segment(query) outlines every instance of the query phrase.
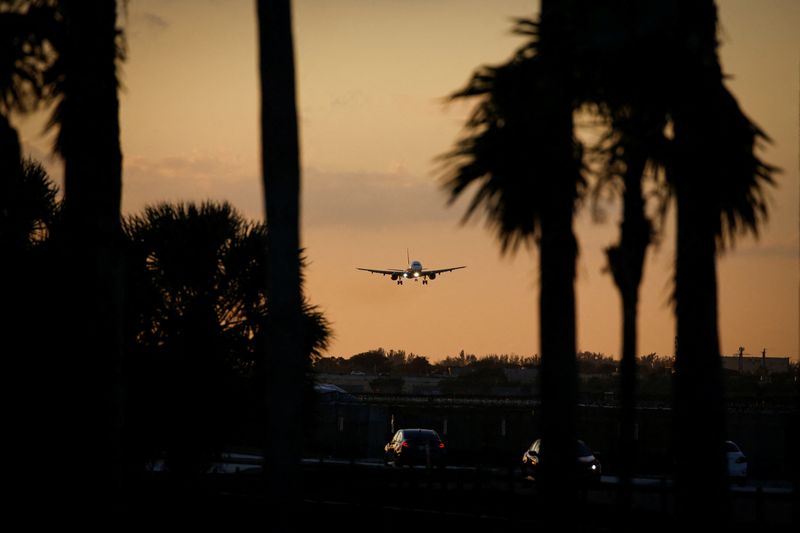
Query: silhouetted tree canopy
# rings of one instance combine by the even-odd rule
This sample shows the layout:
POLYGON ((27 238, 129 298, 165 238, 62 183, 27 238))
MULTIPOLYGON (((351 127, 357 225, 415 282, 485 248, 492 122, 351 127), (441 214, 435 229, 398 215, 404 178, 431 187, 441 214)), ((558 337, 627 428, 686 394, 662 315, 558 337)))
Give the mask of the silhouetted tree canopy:
MULTIPOLYGON (((124 227, 129 243, 128 257, 131 310, 129 338, 133 341, 130 356, 132 399, 136 424, 149 441, 139 444, 149 454, 166 452, 173 469, 200 469, 232 439, 242 438, 243 423, 255 422, 263 384, 257 380, 263 372, 260 353, 269 333, 269 307, 264 288, 265 272, 266 226, 262 223, 247 222, 227 203, 206 202, 202 204, 159 204, 125 220, 124 227)), ((318 354, 326 345, 329 334, 327 323, 321 313, 305 304, 303 334, 299 341, 307 353, 318 354)))
POLYGON ((58 199, 58 188, 40 163, 26 158, 21 165, 21 174, 6 175, 9 198, 8 206, 0 219, 0 233, 5 250, 9 247, 17 251, 31 248, 46 241, 56 225, 60 215, 60 203, 58 199))

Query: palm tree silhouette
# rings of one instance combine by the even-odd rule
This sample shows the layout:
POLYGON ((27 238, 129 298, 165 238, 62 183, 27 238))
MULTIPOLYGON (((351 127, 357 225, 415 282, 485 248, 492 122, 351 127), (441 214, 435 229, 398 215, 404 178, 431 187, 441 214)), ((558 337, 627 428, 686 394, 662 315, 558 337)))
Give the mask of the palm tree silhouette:
MULTIPOLYGON (((749 121, 725 86, 716 51, 716 10, 713 2, 674 1, 655 4, 623 3, 602 19, 609 35, 591 63, 585 63, 592 84, 587 95, 610 118, 613 142, 601 150, 609 159, 611 174, 620 175, 624 190, 624 211, 620 243, 607 250, 610 269, 622 295, 624 312, 623 327, 621 452, 623 481, 632 473, 635 383, 635 309, 645 250, 650 240, 651 224, 643 215, 640 178, 646 162, 665 168, 669 193, 676 196, 678 211, 678 247, 675 294, 678 335, 675 394, 679 491, 682 516, 689 517, 699 513, 713 521, 725 504, 725 473, 723 461, 724 417, 717 333, 715 263, 716 244, 722 245, 744 230, 756 233, 767 212, 762 188, 771 182, 773 169, 754 156, 755 147, 767 137, 749 121), (675 133, 671 140, 663 133, 668 124, 675 133)), ((623 483, 623 502, 629 497, 629 485, 623 483)))
POLYGON ((717 312, 716 254, 739 233, 749 231, 755 234, 768 213, 763 188, 772 182, 773 169, 754 155, 759 143, 767 140, 766 135, 745 116, 735 99, 725 86, 717 52, 717 11, 713 0, 694 1, 677 0, 677 25, 679 29, 673 51, 674 64, 669 65, 670 88, 674 96, 670 109, 674 132, 673 149, 667 164, 667 177, 674 190, 677 207, 677 251, 675 281, 677 336, 675 388, 676 451, 679 513, 686 521, 695 516, 708 523, 718 522, 726 505, 725 427, 717 312))
MULTIPOLYGON (((39 246, 41 237, 50 229, 54 187, 39 166, 21 161, 20 139, 12 122, 12 115, 22 115, 33 111, 48 95, 45 73, 52 59, 46 51, 46 38, 42 28, 44 21, 52 15, 51 6, 18 1, 0 0, 0 247, 4 259, 0 263, 0 288, 6 308, 12 310, 0 326, 0 334, 6 352, 15 356, 6 358, 4 373, 13 377, 8 395, 17 399, 16 405, 9 409, 8 434, 15 436, 11 439, 12 455, 29 454, 45 457, 54 446, 51 442, 54 399, 52 373, 41 364, 55 353, 44 339, 57 338, 57 332, 46 327, 50 324, 52 261, 48 246, 39 246)), ((43 464, 33 475, 29 468, 12 466, 10 474, 20 494, 36 489, 37 482, 52 474, 51 463, 43 464)), ((10 507, 24 506, 26 501, 13 502, 10 507)))
MULTIPOLYGON (((186 480, 196 479, 230 442, 233 432, 241 429, 240 414, 255 412, 254 406, 243 405, 253 389, 254 373, 267 332, 269 308, 266 293, 266 224, 248 222, 228 203, 205 202, 201 204, 161 204, 146 208, 142 214, 125 218, 124 229, 128 242, 127 276, 130 287, 127 308, 129 319, 127 336, 129 340, 130 401, 131 435, 137 442, 136 451, 141 461, 165 453, 170 473, 186 480)), ((303 339, 311 352, 326 345, 328 330, 323 316, 311 306, 304 306, 303 339)), ((257 391, 263 392, 263 384, 258 384, 257 391)))
MULTIPOLYGON (((3 249, 21 243, 17 240, 21 235, 13 225, 19 218, 14 215, 19 206, 13 205, 20 199, 20 191, 26 187, 23 183, 25 179, 22 162, 18 135, 10 120, 12 113, 26 114, 36 108, 41 101, 46 99, 47 87, 45 80, 45 72, 50 63, 50 57, 46 51, 45 44, 47 40, 40 27, 46 18, 45 13, 53 13, 47 7, 3 0, 0 4, 0 245, 3 249)), ((22 236, 23 242, 27 236, 22 236)))
POLYGON ((621 183, 623 199, 619 242, 606 248, 608 267, 621 298, 623 311, 622 316, 622 354, 620 364, 620 478, 621 482, 620 501, 624 512, 631 505, 631 483, 636 461, 635 430, 636 418, 636 396, 637 320, 640 284, 643 276, 646 251, 653 239, 653 224, 645 213, 645 203, 642 190, 642 182, 649 157, 649 146, 646 140, 653 137, 649 122, 637 119, 636 112, 627 106, 614 111, 617 116, 613 119, 612 129, 616 136, 615 145, 607 152, 611 155, 603 181, 613 180, 621 183))
POLYGON ((577 384, 574 285, 577 244, 572 228, 573 212, 583 180, 580 146, 573 134, 573 114, 576 104, 571 61, 578 53, 574 28, 568 19, 570 2, 543 2, 540 23, 520 21, 517 30, 530 36, 530 41, 504 66, 480 68, 465 88, 452 98, 481 97, 480 102, 467 124, 468 133, 444 159, 449 163, 446 185, 452 201, 474 184, 478 186, 464 218, 471 217, 480 207, 487 213, 489 224, 498 234, 503 252, 516 250, 520 244, 535 242, 539 246, 540 290, 539 310, 541 357, 541 433, 547 443, 542 480, 552 504, 547 507, 563 517, 573 483, 577 384))
POLYGON ((26 158, 21 163, 21 179, 11 184, 9 205, 5 213, 3 232, 3 248, 13 254, 33 248, 45 242, 55 230, 60 214, 60 205, 57 200, 58 188, 39 162, 26 158))
POLYGON ((270 303, 269 318, 271 332, 267 340, 267 390, 268 434, 265 438, 265 470, 269 489, 274 506, 274 523, 278 532, 292 530, 290 517, 299 502, 299 488, 296 473, 299 463, 303 430, 303 381, 309 353, 304 351, 300 338, 302 302, 299 227, 299 204, 300 176, 291 9, 291 0, 258 0, 257 5, 259 32, 259 61, 261 88, 262 163, 268 237, 268 256, 267 297, 270 303))
POLYGON ((638 3, 634 0, 605 5, 590 2, 586 12, 590 23, 582 30, 593 43, 591 57, 581 65, 587 83, 583 85, 585 99, 606 122, 607 132, 592 150, 600 164, 595 192, 597 196, 608 186, 620 190, 622 197, 622 213, 619 242, 606 248, 608 267, 622 300, 622 345, 620 367, 620 502, 624 517, 631 503, 632 478, 636 461, 635 430, 636 417, 637 323, 639 288, 643 276, 646 251, 655 238, 654 224, 646 214, 642 180, 652 176, 660 200, 659 211, 663 214, 666 210, 669 194, 663 179, 663 164, 667 141, 663 133, 667 118, 659 66, 665 32, 659 6, 638 3))
MULTIPOLYGON (((57 3, 58 14, 52 28, 46 29, 58 56, 46 75, 58 100, 50 124, 57 129, 56 150, 64 159, 64 237, 61 246, 64 282, 61 315, 66 352, 83 355, 62 369, 69 378, 66 388, 63 423, 73 426, 72 434, 76 436, 71 446, 78 457, 92 450, 100 455, 91 476, 82 478, 103 509, 119 499, 122 480, 122 326, 123 288, 120 215, 122 157, 119 138, 119 114, 117 64, 121 57, 121 33, 116 24, 117 17, 116 2, 112 0, 63 0, 57 3)), ((68 474, 67 479, 79 479, 68 474)))
MULTIPOLYGON (((475 182, 479 183, 466 216, 483 206, 506 251, 530 237, 537 238, 546 261, 547 210, 561 205, 561 215, 572 214, 571 205, 554 201, 553 192, 535 180, 574 175, 579 163, 568 164, 566 157, 547 169, 548 158, 559 151, 547 145, 560 133, 562 139, 571 139, 566 130, 549 127, 549 140, 536 129, 552 125, 535 111, 537 102, 550 102, 541 87, 545 80, 572 98, 570 111, 588 102, 610 121, 610 142, 600 148, 606 163, 605 174, 618 176, 624 187, 624 216, 620 243, 608 249, 609 264, 624 301, 622 447, 624 455, 632 462, 635 383, 635 316, 645 251, 651 240, 652 224, 644 215, 641 179, 648 161, 663 166, 678 204, 678 254, 676 276, 678 339, 676 409, 679 480, 687 517, 702 506, 709 517, 724 504, 724 471, 721 452, 724 433, 716 315, 715 246, 742 231, 756 231, 767 212, 762 187, 771 182, 771 168, 754 156, 754 149, 764 134, 747 119, 723 84, 716 51, 716 13, 713 2, 676 1, 656 4, 625 3, 615 6, 582 5, 584 9, 555 11, 543 2, 540 24, 522 23, 534 39, 505 66, 481 69, 455 98, 478 96, 484 98, 467 125, 469 133, 447 157, 456 163, 446 184, 454 199, 475 182), (699 495, 708 489, 715 493, 710 503, 699 495), (560 70, 547 64, 548 57, 561 61, 560 70), (673 126, 674 140, 664 134, 666 125, 673 126), (565 32, 547 22, 560 19, 565 32), (549 39, 545 29, 553 27, 556 38, 549 39), (701 453, 692 449, 702 437, 701 453), (548 56, 547 50, 558 50, 558 55, 548 56)), ((543 405, 552 400, 546 384, 563 376, 547 368, 546 335, 551 331, 542 318, 543 405)), ((557 306, 544 306, 549 277, 542 264, 541 315, 552 314, 557 306)), ((543 432, 553 422, 543 417, 543 432)), ((629 476, 633 462, 622 467, 629 476)), ((563 297, 573 302, 571 290, 563 297)), ((562 272, 575 272, 562 266, 562 272)))

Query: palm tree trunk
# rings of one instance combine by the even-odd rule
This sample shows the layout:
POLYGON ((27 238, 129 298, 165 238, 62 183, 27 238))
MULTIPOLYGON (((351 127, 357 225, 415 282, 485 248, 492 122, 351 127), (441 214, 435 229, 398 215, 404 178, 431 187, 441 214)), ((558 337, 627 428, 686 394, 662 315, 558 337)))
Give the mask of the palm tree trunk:
POLYGON ((695 176, 693 180, 681 181, 676 189, 678 218, 676 279, 675 297, 676 301, 677 339, 674 407, 676 424, 677 504, 679 516, 688 521, 698 518, 701 524, 720 526, 727 501, 726 472, 724 444, 725 430, 725 418, 717 321, 717 305, 715 217, 719 216, 703 197, 701 187, 692 187, 691 181, 702 180, 703 176, 695 176))
POLYGON ((719 118, 715 113, 716 86, 722 83, 716 36, 717 14, 714 0, 679 0, 680 47, 676 54, 681 70, 675 77, 673 112, 675 159, 668 178, 675 188, 677 211, 677 230, 675 288, 677 342, 675 366, 674 397, 676 473, 676 507, 680 520, 701 527, 723 528, 727 499, 725 449, 725 413, 718 330, 716 264, 716 239, 720 222, 719 191, 714 190, 719 154, 714 147, 719 131, 719 118))
POLYGON ((567 521, 571 517, 570 508, 574 501, 574 481, 576 439, 577 367, 576 361, 574 277, 577 245, 572 229, 572 213, 570 200, 569 210, 557 212, 542 217, 542 235, 540 245, 540 306, 541 378, 541 431, 544 444, 541 477, 552 523, 567 521))
MULTIPOLYGON (((20 243, 13 226, 14 192, 22 178, 22 169, 20 143, 16 129, 12 126, 6 115, 0 112, 0 250, 9 253, 25 242, 20 243)), ((10 267, 9 261, 3 261, 3 269, 10 267)), ((5 283, 12 278, 5 276, 1 278, 5 283)))
POLYGON ((91 492, 81 495, 79 509, 90 502, 92 509, 105 509, 118 502, 122 481, 122 428, 123 288, 120 216, 122 158, 119 139, 119 108, 116 69, 117 49, 116 4, 115 0, 65 0, 61 4, 65 18, 64 88, 57 119, 60 123, 58 144, 65 163, 64 211, 66 238, 63 254, 67 268, 66 306, 61 310, 66 324, 67 348, 62 355, 71 354, 69 373, 73 378, 66 392, 78 401, 65 416, 66 425, 74 416, 77 429, 76 456, 71 463, 83 467, 86 463, 79 459, 88 454, 100 456, 87 480, 85 469, 68 479, 84 479, 91 492))
POLYGON ((572 111, 568 101, 564 101, 559 114, 555 108, 548 121, 551 125, 554 137, 563 141, 558 145, 561 153, 553 154, 558 163, 551 166, 557 172, 548 185, 547 198, 548 207, 541 215, 540 264, 540 300, 539 305, 541 360, 541 431, 544 444, 541 476, 550 520, 554 523, 567 523, 574 515, 571 511, 575 496, 575 469, 577 384, 575 295, 574 286, 577 243, 572 226, 577 181, 573 175, 575 160, 572 156, 572 111))
MULTIPOLYGON (((575 501, 575 473, 577 381, 575 295, 574 286, 577 243, 572 227, 577 185, 581 179, 574 151, 574 130, 572 101, 566 91, 554 92, 547 99, 548 109, 541 118, 546 124, 552 140, 548 161, 542 163, 552 173, 547 184, 545 208, 541 214, 540 261, 540 300, 539 304, 541 360, 541 431, 543 443, 541 479, 544 491, 547 521, 567 526, 574 518, 573 508, 575 501)), ((561 55, 564 46, 568 49, 574 41, 573 28, 569 21, 571 2, 555 2, 542 0, 540 26, 540 54, 547 60, 554 87, 569 87, 570 72, 561 55)))
POLYGON ((622 355, 620 365, 620 472, 621 486, 619 501, 624 513, 631 507, 631 479, 633 475, 636 459, 635 433, 636 415, 636 390, 637 324, 639 288, 643 273, 645 254, 651 240, 651 225, 645 215, 641 181, 647 158, 635 154, 633 146, 626 146, 626 168, 624 176, 624 211, 619 245, 606 249, 609 266, 622 301, 623 315, 622 355))
POLYGON ((632 478, 634 474, 636 459, 636 380, 637 376, 636 369, 637 329, 638 285, 635 289, 621 290, 621 296, 623 307, 623 332, 622 355, 620 366, 620 495, 620 505, 625 510, 630 509, 632 494, 632 478))
POLYGON ((297 477, 302 441, 302 410, 305 357, 300 340, 302 301, 299 248, 299 209, 300 177, 291 10, 291 0, 259 0, 257 6, 259 25, 260 69, 262 93, 262 157, 267 229, 267 296, 270 319, 266 353, 268 433, 265 437, 264 450, 268 492, 273 499, 276 531, 292 531, 291 518, 299 503, 299 487, 297 477))

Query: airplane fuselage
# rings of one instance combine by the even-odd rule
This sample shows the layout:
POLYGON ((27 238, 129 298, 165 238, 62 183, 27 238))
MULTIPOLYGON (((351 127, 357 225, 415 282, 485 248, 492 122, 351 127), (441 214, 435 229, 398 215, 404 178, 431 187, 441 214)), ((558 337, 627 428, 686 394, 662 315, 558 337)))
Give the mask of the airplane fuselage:
POLYGON ((407 279, 415 279, 420 277, 423 269, 421 262, 415 260, 411 264, 409 268, 403 273, 403 277, 407 279))
POLYGON ((412 279, 415 281, 422 280, 422 284, 427 285, 429 280, 434 280, 439 274, 465 268, 465 266, 451 267, 446 268, 425 270, 421 262, 416 260, 410 262, 406 269, 379 269, 359 268, 357 269, 389 277, 399 285, 402 285, 404 280, 408 280, 412 279))

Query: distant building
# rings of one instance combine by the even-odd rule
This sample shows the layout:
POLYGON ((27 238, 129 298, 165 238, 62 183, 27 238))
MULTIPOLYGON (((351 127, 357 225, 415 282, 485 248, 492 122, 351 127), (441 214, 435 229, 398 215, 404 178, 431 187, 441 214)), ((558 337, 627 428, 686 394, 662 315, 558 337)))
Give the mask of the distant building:
POLYGON ((320 373, 316 375, 317 382, 332 384, 344 389, 347 393, 355 394, 372 392, 369 382, 378 376, 370 376, 363 373, 359 374, 336 374, 320 373))
MULTIPOLYGON (((323 373, 317 374, 316 378, 319 382, 323 382, 335 385, 352 394, 372 393, 375 392, 371 386, 371 382, 382 377, 374 374, 356 373, 351 372, 350 374, 335 374, 323 373)), ((428 395, 435 394, 439 394, 439 383, 442 378, 436 377, 408 376, 401 377, 402 385, 402 394, 428 395)))
POLYGON ((734 371, 743 374, 773 374, 790 372, 790 357, 767 357, 765 349, 760 356, 750 355, 744 355, 744 348, 740 348, 738 355, 730 356, 722 356, 722 362, 724 370, 734 371))

